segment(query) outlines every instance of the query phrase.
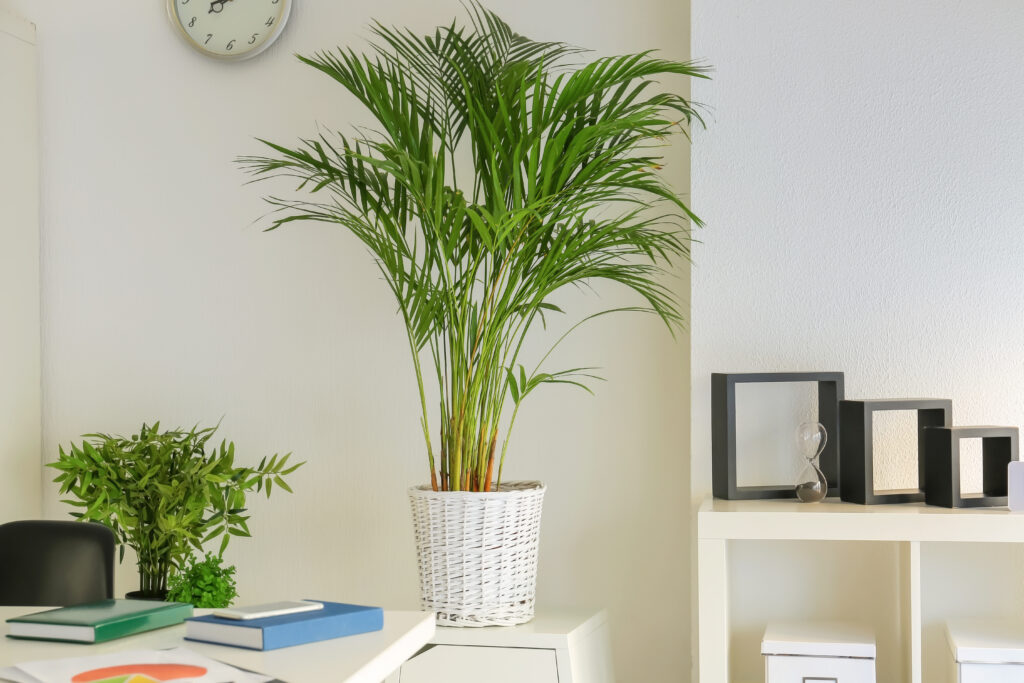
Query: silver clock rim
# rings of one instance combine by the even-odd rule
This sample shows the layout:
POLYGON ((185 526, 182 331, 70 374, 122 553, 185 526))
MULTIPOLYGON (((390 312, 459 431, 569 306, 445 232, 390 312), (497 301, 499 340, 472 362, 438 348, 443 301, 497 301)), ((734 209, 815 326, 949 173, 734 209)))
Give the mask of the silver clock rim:
POLYGON ((165 4, 169 19, 175 28, 176 32, 183 41, 197 52, 207 57, 226 62, 235 61, 242 61, 253 58, 268 49, 281 35, 289 18, 293 0, 280 0, 283 6, 277 27, 267 37, 259 46, 236 55, 226 55, 208 51, 191 39, 180 20, 176 8, 176 0, 166 0, 165 4))

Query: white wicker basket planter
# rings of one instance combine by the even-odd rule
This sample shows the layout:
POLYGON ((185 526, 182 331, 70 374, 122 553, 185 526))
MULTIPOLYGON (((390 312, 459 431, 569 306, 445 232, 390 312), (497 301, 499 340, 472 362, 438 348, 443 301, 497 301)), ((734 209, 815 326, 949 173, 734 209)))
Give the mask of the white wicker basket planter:
POLYGON ((503 483, 499 491, 485 493, 432 491, 428 485, 409 489, 417 548, 423 609, 436 612, 439 625, 472 627, 521 624, 533 619, 541 514, 545 488, 539 481, 503 483))

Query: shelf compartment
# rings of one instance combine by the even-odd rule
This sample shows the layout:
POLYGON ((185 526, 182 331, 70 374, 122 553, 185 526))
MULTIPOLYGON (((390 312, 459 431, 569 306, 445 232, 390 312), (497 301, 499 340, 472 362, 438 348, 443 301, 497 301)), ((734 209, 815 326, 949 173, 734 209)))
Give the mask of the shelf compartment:
MULTIPOLYGON (((972 543, 969 553, 962 547, 947 551, 961 561, 961 584, 971 577, 987 577, 989 565, 1000 564, 997 581, 974 589, 988 592, 988 602, 1000 605, 993 615, 1019 610, 1024 601, 1024 586, 1018 588, 1013 579, 1024 565, 1024 551, 1010 544, 1024 544, 1024 515, 1001 509, 946 509, 917 504, 878 507, 836 502, 809 505, 790 501, 744 501, 706 500, 698 512, 698 593, 697 597, 699 677, 700 683, 724 683, 750 677, 754 667, 746 654, 756 638, 756 625, 748 615, 760 609, 731 578, 734 566, 766 563, 770 571, 791 572, 802 555, 772 548, 803 541, 853 542, 833 554, 855 558, 859 548, 888 544, 884 559, 887 575, 867 580, 862 573, 851 578, 844 589, 873 604, 878 588, 896 603, 885 602, 883 626, 890 630, 895 624, 898 646, 896 653, 879 654, 879 678, 919 683, 936 678, 922 675, 926 664, 930 673, 937 658, 933 635, 936 621, 946 614, 942 596, 961 594, 964 586, 933 578, 937 568, 949 564, 932 545, 972 543), (992 591, 1001 586, 1013 586, 1002 604, 992 591), (922 593, 922 576, 929 577, 929 587, 922 593), (747 554, 744 544, 759 550, 747 554), (779 557, 780 569, 770 568, 779 557), (730 665, 737 671, 730 677, 730 665)), ((840 611, 823 611, 822 618, 844 619, 840 611)), ((987 616, 971 607, 970 616, 987 616)))
POLYGON ((764 681, 764 661, 760 652, 761 640, 767 623, 778 621, 852 621, 871 626, 876 638, 878 680, 906 680, 905 669, 910 645, 904 628, 902 573, 895 570, 903 560, 901 544, 890 542, 859 542, 854 544, 832 541, 791 541, 737 540, 728 542, 728 637, 729 681, 764 681), (871 592, 856 590, 856 584, 871 585, 871 592), (785 585, 785 590, 772 590, 785 585))
POLYGON ((967 553, 961 543, 926 543, 921 546, 922 563, 921 580, 922 602, 923 672, 925 681, 942 681, 947 669, 949 657, 945 634, 945 622, 950 619, 1019 619, 1024 607, 1024 583, 1021 578, 1024 567, 1024 547, 1002 543, 973 543, 967 553))

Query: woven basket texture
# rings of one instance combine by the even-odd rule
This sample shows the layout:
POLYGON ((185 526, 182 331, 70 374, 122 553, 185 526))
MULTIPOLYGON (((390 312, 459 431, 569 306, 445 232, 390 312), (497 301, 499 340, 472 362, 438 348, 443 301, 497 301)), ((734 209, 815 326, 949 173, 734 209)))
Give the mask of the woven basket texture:
POLYGON ((502 483, 499 491, 483 493, 461 492, 434 492, 428 485, 409 489, 417 548, 423 609, 436 612, 438 625, 472 627, 521 624, 533 619, 541 514, 545 486, 535 481, 502 483))

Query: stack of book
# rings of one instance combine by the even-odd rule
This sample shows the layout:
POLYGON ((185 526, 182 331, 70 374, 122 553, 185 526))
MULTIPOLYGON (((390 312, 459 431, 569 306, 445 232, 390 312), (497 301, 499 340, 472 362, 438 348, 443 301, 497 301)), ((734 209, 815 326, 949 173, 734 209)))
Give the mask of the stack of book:
POLYGON ((142 600, 109 600, 48 610, 19 617, 8 619, 10 637, 72 642, 97 643, 180 623, 193 614, 193 606, 185 603, 165 602, 142 600))
POLYGON ((99 602, 44 611, 8 620, 10 637, 88 643, 97 643, 185 622, 185 639, 258 650, 268 650, 381 630, 383 626, 383 610, 378 607, 319 601, 315 610, 259 618, 231 619, 213 615, 193 617, 193 606, 188 604, 138 600, 105 600, 99 602))
POLYGON ((312 611, 253 619, 231 619, 210 615, 186 619, 186 639, 258 650, 270 650, 302 644, 381 630, 383 626, 383 613, 382 608, 321 601, 323 608, 312 611))

